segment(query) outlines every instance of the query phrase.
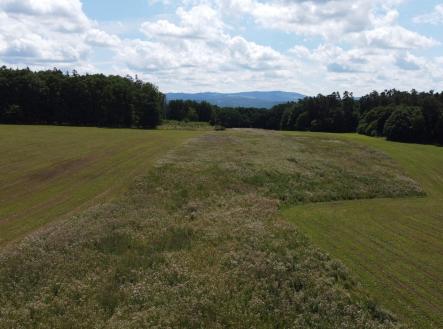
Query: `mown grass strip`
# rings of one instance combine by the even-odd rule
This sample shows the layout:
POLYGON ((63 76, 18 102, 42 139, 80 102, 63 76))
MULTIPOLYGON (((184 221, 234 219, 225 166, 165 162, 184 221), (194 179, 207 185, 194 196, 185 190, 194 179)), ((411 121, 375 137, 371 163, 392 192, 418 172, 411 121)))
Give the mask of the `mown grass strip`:
POLYGON ((146 173, 160 157, 189 138, 197 136, 199 132, 171 131, 151 131, 127 129, 110 129, 44 126, 13 126, 1 125, 0 130, 0 151, 3 155, 0 159, 0 246, 23 236, 47 223, 100 202, 106 202, 126 189, 137 175, 146 173))

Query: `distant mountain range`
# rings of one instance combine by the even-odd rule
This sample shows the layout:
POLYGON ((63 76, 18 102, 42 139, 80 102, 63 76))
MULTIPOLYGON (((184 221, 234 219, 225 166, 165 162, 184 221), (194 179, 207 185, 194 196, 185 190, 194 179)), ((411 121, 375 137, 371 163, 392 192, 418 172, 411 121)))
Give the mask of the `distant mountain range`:
POLYGON ((266 108, 270 108, 275 105, 292 101, 296 101, 305 97, 304 95, 294 92, 272 91, 263 92, 255 91, 250 92, 228 93, 203 92, 205 93, 167 93, 166 97, 168 101, 173 100, 182 100, 205 101, 221 107, 243 107, 266 108))

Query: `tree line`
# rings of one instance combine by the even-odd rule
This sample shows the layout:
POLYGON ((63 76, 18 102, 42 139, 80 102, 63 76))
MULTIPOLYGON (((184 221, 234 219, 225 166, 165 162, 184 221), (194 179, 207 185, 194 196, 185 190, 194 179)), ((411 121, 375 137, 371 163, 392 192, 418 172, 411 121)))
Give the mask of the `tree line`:
POLYGON ((152 84, 143 82, 137 78, 114 76, 106 76, 102 74, 80 75, 76 72, 64 73, 58 69, 36 72, 26 69, 10 69, 3 66, 0 70, 0 123, 31 124, 50 124, 110 127, 133 127, 154 128, 160 123, 162 114, 164 110, 165 96, 152 84))
POLYGON ((75 72, 65 73, 57 69, 37 72, 26 69, 12 69, 0 67, 0 123, 82 125, 86 126, 155 128, 164 119, 168 120, 209 122, 214 125, 230 128, 257 128, 277 130, 290 130, 336 132, 356 132, 372 136, 380 136, 396 141, 443 144, 443 93, 389 90, 379 93, 375 91, 358 99, 348 92, 341 95, 337 92, 327 95, 319 95, 275 106, 271 110, 252 108, 222 108, 206 102, 175 100, 166 103, 165 96, 152 84, 143 82, 136 77, 106 76, 102 74, 80 75, 75 72))
MULTIPOLYGON (((296 102, 292 102, 275 106, 271 109, 247 108, 222 108, 205 103, 205 117, 204 122, 210 116, 209 122, 214 125, 220 125, 229 128, 240 128, 245 127, 278 130, 304 130, 338 132, 346 132, 355 131, 358 123, 358 106, 351 94, 346 92, 342 98, 337 92, 327 96, 319 95, 315 97, 307 97, 296 102)), ((200 119, 199 115, 196 116, 192 113, 199 113, 197 109, 204 104, 192 101, 175 100, 168 103, 166 115, 167 119, 179 120, 183 118, 190 120, 190 115, 200 119), (176 113, 181 111, 181 115, 176 113)))
POLYGON ((375 91, 357 100, 352 93, 346 92, 342 95, 337 92, 325 96, 320 94, 314 97, 306 97, 298 101, 278 105, 269 110, 253 108, 222 108, 192 101, 172 101, 168 104, 166 118, 177 120, 190 120, 207 121, 208 116, 210 124, 223 126, 229 128, 257 128, 277 130, 288 130, 334 132, 356 132, 367 135, 385 137, 389 140, 407 142, 443 144, 443 93, 425 92, 419 93, 414 90, 410 92, 403 92, 395 90, 390 90, 379 93, 375 91), (199 106, 203 106, 205 110, 205 117, 197 116, 199 106))
POLYGON ((360 103, 361 118, 356 132, 372 136, 383 136, 390 140, 407 142, 428 143, 434 143, 443 145, 443 93, 425 92, 418 93, 415 89, 410 92, 403 92, 395 90, 391 90, 380 93, 374 92, 361 98, 360 103))

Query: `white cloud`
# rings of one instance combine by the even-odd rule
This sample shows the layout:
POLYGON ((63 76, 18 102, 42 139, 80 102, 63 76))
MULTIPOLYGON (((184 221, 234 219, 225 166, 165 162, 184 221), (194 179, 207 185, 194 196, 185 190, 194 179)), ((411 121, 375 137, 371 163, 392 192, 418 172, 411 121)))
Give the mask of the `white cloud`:
POLYGON ((395 88, 409 90, 413 88, 420 89, 436 89, 443 79, 443 68, 441 60, 431 61, 423 57, 417 57, 409 51, 394 48, 386 49, 363 46, 359 48, 345 49, 333 44, 323 44, 311 50, 305 47, 294 47, 289 52, 302 61, 303 71, 316 78, 321 77, 321 84, 313 84, 314 91, 329 92, 335 90, 353 90, 357 96, 375 89, 379 90, 395 88))
POLYGON ((338 88, 353 89, 357 87, 361 90, 377 83, 376 77, 380 69, 395 76, 399 70, 411 72, 423 68, 413 66, 415 62, 403 52, 410 49, 436 46, 436 41, 404 28, 397 24, 399 13, 394 7, 401 1, 357 1, 351 6, 348 1, 277 1, 259 2, 255 0, 229 0, 209 1, 190 0, 189 9, 179 8, 176 13, 177 20, 160 20, 143 22, 141 30, 148 40, 131 41, 120 53, 119 58, 135 71, 142 71, 148 76, 156 78, 161 87, 171 90, 201 88, 202 85, 216 84, 219 91, 228 88, 247 89, 271 85, 275 88, 310 89, 310 92, 338 88), (272 48, 249 41, 240 36, 230 35, 230 26, 223 21, 237 15, 239 19, 249 16, 262 27, 303 35, 321 36, 326 42, 312 50, 297 44, 286 53, 278 52, 272 48), (348 43, 347 51, 338 43, 348 43), (317 81, 322 76, 321 86, 317 81), (176 76, 183 80, 178 83, 176 76), (193 85, 187 85, 191 80, 193 85))
POLYGON ((148 4, 151 5, 151 6, 159 3, 165 5, 169 5, 171 4, 171 0, 148 0, 148 4))
POLYGON ((308 36, 320 36, 330 42, 350 42, 365 43, 369 46, 383 48, 402 48, 407 49, 436 46, 438 41, 407 29, 397 24, 399 13, 395 8, 402 0, 355 0, 351 3, 345 0, 299 1, 277 0, 262 2, 255 0, 220 0, 216 3, 221 3, 220 8, 230 14, 240 13, 252 16, 257 24, 266 28, 308 36))
POLYGON ((187 90, 204 85, 217 84, 218 89, 246 88, 253 81, 257 84, 271 84, 286 74, 288 70, 296 70, 296 60, 292 61, 286 56, 270 47, 261 45, 247 40, 243 37, 229 34, 229 27, 225 25, 219 12, 207 4, 193 6, 188 10, 181 8, 177 8, 177 21, 172 22, 163 19, 144 22, 141 26, 141 30, 148 40, 125 40, 125 47, 120 47, 118 59, 134 71, 143 72, 148 76, 153 76, 158 79, 161 86, 170 89, 176 89, 178 84, 187 90), (192 80, 192 86, 187 85, 192 80))
POLYGON ((56 66, 71 66, 72 68, 91 67, 87 60, 92 51, 94 46, 116 46, 119 41, 118 37, 106 33, 96 28, 96 23, 90 20, 83 12, 81 2, 77 0, 0 0, 0 61, 7 64, 19 64, 37 68, 47 66, 51 67, 56 66))
POLYGON ((89 30, 86 34, 86 36, 85 40, 88 44, 99 47, 114 47, 118 46, 121 42, 120 38, 115 35, 108 34, 107 32, 94 28, 89 30))
POLYGON ((408 30, 400 26, 396 25, 394 26, 383 26, 367 31, 362 32, 354 36, 355 40, 362 42, 370 47, 383 48, 411 49, 418 48, 426 48, 438 45, 439 43, 434 39, 423 36, 418 33, 408 30))
POLYGON ((419 71, 425 63, 424 63, 418 58, 409 53, 404 54, 406 55, 401 55, 397 56, 396 60, 396 64, 399 68, 403 70, 414 71, 419 71))
POLYGON ((291 1, 279 0, 271 1, 243 0, 220 0, 216 1, 221 9, 230 15, 234 15, 239 13, 252 16, 256 23, 264 27, 278 30, 310 36, 319 35, 323 37, 336 39, 345 33, 364 30, 371 25, 370 14, 374 1, 360 0, 356 0, 352 4, 348 1, 343 0, 327 1, 291 1))
POLYGON ((219 8, 230 15, 234 15, 240 13, 252 16, 258 24, 268 28, 273 28, 289 32, 308 35, 320 35, 324 37, 331 37, 336 38, 345 33, 362 31, 372 27, 379 19, 394 21, 397 17, 399 13, 392 9, 396 5, 402 1, 362 0, 354 0, 352 3, 347 0, 322 0, 318 1, 310 0, 300 1, 278 0, 261 1, 255 0, 214 0, 219 8))
POLYGON ((414 22, 417 23, 424 23, 436 25, 443 24, 443 2, 442 4, 436 5, 433 12, 422 15, 417 16, 414 18, 414 22))
POLYGON ((221 33, 224 27, 224 24, 216 11, 208 5, 198 5, 187 11, 181 7, 177 9, 177 16, 180 26, 173 24, 166 20, 160 20, 153 22, 144 22, 141 26, 141 30, 148 38, 153 37, 164 37, 196 39, 206 39, 213 38, 215 34, 221 33))
POLYGON ((60 32, 81 32, 86 30, 89 24, 89 20, 83 12, 80 1, 76 0, 61 0, 57 1, 49 0, 0 0, 0 11, 7 13, 9 17, 22 21, 32 20, 32 18, 39 18, 38 25, 47 27, 52 30, 60 32))
MULTIPOLYGON (((308 94, 327 93, 336 90, 353 90, 358 95, 376 88, 434 88, 443 81, 442 58, 422 57, 416 55, 424 49, 438 45, 438 41, 403 27, 399 21, 401 0, 270 0, 179 0, 180 5, 173 13, 169 12, 142 22, 135 20, 96 23, 86 16, 79 0, 0 0, 0 64, 30 66, 35 68, 60 67, 75 68, 80 71, 98 71, 97 67, 114 74, 135 74, 159 85, 163 91, 234 91, 256 89, 278 89, 293 90, 308 94), (256 36, 255 42, 248 38, 251 26, 255 33, 267 32, 271 37, 256 36), (274 35, 288 43, 275 49, 274 35), (105 52, 107 57, 100 59, 105 52)), ((417 17, 414 21, 437 24, 440 6, 436 6, 435 13, 417 17)), ((145 5, 160 3, 173 6, 169 0, 147 0, 145 5)))

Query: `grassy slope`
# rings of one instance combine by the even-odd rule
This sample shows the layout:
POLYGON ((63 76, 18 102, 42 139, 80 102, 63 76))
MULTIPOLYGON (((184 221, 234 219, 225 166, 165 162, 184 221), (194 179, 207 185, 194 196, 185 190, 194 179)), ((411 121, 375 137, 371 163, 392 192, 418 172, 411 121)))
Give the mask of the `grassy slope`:
POLYGON ((55 219, 101 201, 105 201, 116 195, 131 182, 133 177, 146 172, 159 157, 188 138, 198 133, 173 131, 156 131, 42 126, 10 126, 2 125, 0 129, 0 212, 0 245, 18 238, 55 219))
POLYGON ((344 267, 315 248, 291 225, 278 214, 281 203, 343 198, 418 194, 415 182, 405 178, 392 161, 381 153, 370 151, 356 144, 332 142, 328 139, 294 138, 271 132, 245 130, 211 133, 193 140, 170 154, 144 178, 139 178, 125 196, 111 204, 100 206, 70 220, 51 225, 0 252, 0 328, 139 328, 150 327, 165 328, 398 328, 398 324, 361 294, 344 267))
POLYGON ((403 321, 417 328, 443 328, 443 149, 435 146, 406 144, 389 142, 379 139, 350 134, 341 136, 309 133, 305 134, 294 133, 299 136, 318 136, 344 139, 361 143, 383 151, 399 163, 409 175, 421 184, 428 195, 424 198, 382 199, 348 201, 298 206, 284 211, 285 215, 313 240, 319 246, 344 262, 361 280, 367 289, 377 300, 400 316, 403 321))

